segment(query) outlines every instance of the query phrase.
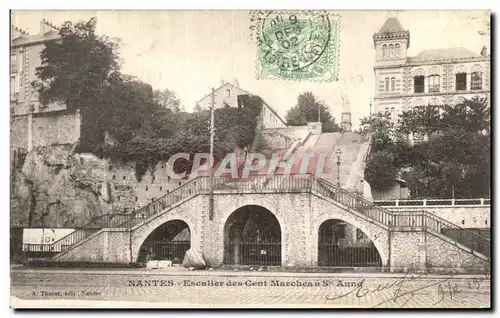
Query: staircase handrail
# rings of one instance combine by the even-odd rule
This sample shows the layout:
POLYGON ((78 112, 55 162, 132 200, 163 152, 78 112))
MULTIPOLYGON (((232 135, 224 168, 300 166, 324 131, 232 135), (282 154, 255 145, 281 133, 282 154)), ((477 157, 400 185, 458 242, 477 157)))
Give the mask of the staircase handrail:
MULTIPOLYGON (((443 235, 440 230, 444 228, 458 229, 481 241, 489 250, 490 240, 480 235, 465 229, 427 211, 392 211, 385 209, 362 197, 326 180, 308 173, 293 175, 257 175, 249 176, 248 181, 255 181, 244 185, 243 190, 256 190, 255 186, 265 189, 271 184, 271 189, 295 189, 299 187, 310 191, 314 190, 364 215, 389 227, 393 227, 398 214, 407 214, 413 217, 421 216, 421 226, 443 235), (436 223, 433 229, 430 219, 436 223), (264 182, 254 183, 260 179, 264 182), (297 179, 292 179, 291 176, 297 176, 297 179)), ((102 222, 108 227, 124 227, 131 228, 136 225, 135 220, 144 220, 189 197, 210 189, 209 176, 198 176, 152 202, 129 214, 106 214, 95 218, 80 228, 49 245, 53 251, 63 251, 63 246, 70 246, 85 238, 100 228, 89 227, 89 225, 108 218, 107 222, 102 222)), ((242 179, 235 179, 224 177, 217 177, 213 179, 213 186, 242 179)))
MULTIPOLYGON (((403 212, 407 212, 409 216, 414 217, 423 216, 420 225, 428 230, 434 231, 439 234, 444 235, 441 231, 442 228, 451 228, 460 230, 462 234, 465 233, 475 238, 487 248, 486 251, 484 248, 474 249, 488 257, 489 257, 489 252, 490 240, 483 236, 461 227, 425 210, 413 211, 391 211, 382 208, 365 199, 354 193, 352 193, 335 185, 324 179, 319 179, 319 183, 334 188, 338 191, 364 203, 360 206, 367 206, 370 208, 376 208, 378 211, 383 210, 385 215, 389 215, 389 217, 380 217, 380 213, 376 219, 372 214, 370 217, 390 227, 394 227, 395 220, 394 217, 403 212), (436 224, 435 228, 432 227, 429 220, 433 220, 436 224)), ((464 241, 462 236, 454 240, 466 246, 468 242, 464 241)), ((361 205, 353 204, 347 205, 349 206, 366 215, 366 213, 355 208, 361 205)), ((411 224, 410 226, 419 226, 417 225, 411 224)))
POLYGON ((354 193, 348 191, 324 179, 315 177, 317 181, 316 183, 324 186, 329 187, 342 194, 352 198, 354 202, 343 202, 336 198, 331 198, 338 202, 350 207, 359 212, 370 217, 387 226, 391 226, 391 212, 378 206, 358 195, 354 193), (359 208, 366 207, 371 209, 377 211, 378 218, 373 217, 373 215, 369 215, 359 208))

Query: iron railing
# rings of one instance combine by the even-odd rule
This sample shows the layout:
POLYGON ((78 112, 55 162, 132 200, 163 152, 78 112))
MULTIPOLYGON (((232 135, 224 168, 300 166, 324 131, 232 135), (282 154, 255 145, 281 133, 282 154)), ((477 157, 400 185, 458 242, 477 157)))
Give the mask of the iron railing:
POLYGON ((393 227, 412 227, 410 228, 420 227, 445 236, 463 245, 464 246, 482 254, 487 257, 490 257, 490 239, 467 229, 458 226, 427 211, 393 211, 392 220, 393 227))
POLYGON ((427 211, 390 211, 383 209, 355 194, 347 191, 325 180, 320 179, 318 183, 328 188, 331 192, 329 197, 375 220, 392 228, 401 226, 416 227, 421 227, 439 234, 444 235, 467 247, 488 257, 490 256, 490 240, 478 234, 456 225, 427 211), (460 235, 455 235, 456 239, 444 233, 463 233, 460 235), (465 240, 464 236, 471 237, 475 240, 465 240))
POLYGON ((344 205, 345 206, 387 226, 391 226, 391 212, 388 211, 357 195, 346 190, 323 179, 316 180, 314 190, 344 205))
POLYGON ((372 242, 369 246, 344 246, 337 244, 323 243, 319 243, 318 248, 318 265, 321 266, 346 267, 381 267, 382 265, 380 255, 372 242))
POLYGON ((273 266, 281 266, 281 242, 243 242, 236 244, 225 244, 226 257, 225 262, 226 264, 239 265, 250 265, 273 266))
MULTIPOLYGON (((361 197, 323 179, 319 179, 310 174, 298 174, 296 175, 256 175, 243 179, 232 179, 228 177, 213 177, 214 190, 233 193, 264 192, 268 191, 277 192, 296 192, 313 191, 342 204, 348 208, 357 212, 390 228, 394 226, 395 222, 399 224, 414 224, 412 220, 420 220, 422 227, 443 234, 440 230, 446 228, 463 229, 437 216, 425 211, 412 211, 411 213, 394 215, 395 211, 389 211, 361 197)), ((64 251, 71 246, 86 238, 101 228, 125 228, 130 229, 142 223, 147 219, 184 200, 198 194, 207 193, 210 189, 210 178, 201 176, 193 179, 145 206, 129 214, 111 214, 103 215, 92 220, 87 224, 57 241, 49 245, 49 249, 56 251, 64 251)), ((474 233, 481 244, 486 244, 489 251, 489 241, 483 237, 474 233)), ((481 252, 486 249, 481 247, 481 252)))
POLYGON ((490 205, 490 199, 478 198, 480 199, 417 199, 419 200, 411 199, 406 199, 384 200, 375 200, 374 204, 385 207, 401 207, 424 206, 451 206, 480 205, 478 206, 490 205))
POLYGON ((140 250, 139 255, 139 261, 143 262, 147 262, 151 260, 170 260, 174 264, 179 264, 183 261, 185 254, 189 249, 191 244, 190 241, 153 241, 144 243, 140 250))

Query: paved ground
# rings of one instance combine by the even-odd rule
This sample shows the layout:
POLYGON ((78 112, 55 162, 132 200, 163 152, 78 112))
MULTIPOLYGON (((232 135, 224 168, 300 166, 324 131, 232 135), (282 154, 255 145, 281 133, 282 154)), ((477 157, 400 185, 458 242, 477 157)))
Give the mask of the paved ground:
POLYGON ((486 308, 490 307, 490 278, 483 276, 429 276, 415 274, 367 274, 355 273, 333 274, 318 273, 228 272, 209 271, 189 272, 174 269, 166 271, 152 270, 40 270, 12 269, 11 274, 11 306, 16 307, 37 306, 64 307, 69 306, 84 307, 88 306, 103 307, 119 306, 124 307, 256 307, 261 308, 280 307, 368 307, 441 308, 445 307, 486 308))

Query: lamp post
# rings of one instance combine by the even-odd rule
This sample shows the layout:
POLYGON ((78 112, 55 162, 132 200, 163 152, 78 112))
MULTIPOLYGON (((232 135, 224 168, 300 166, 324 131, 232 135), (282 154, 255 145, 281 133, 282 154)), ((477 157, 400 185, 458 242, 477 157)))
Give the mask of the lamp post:
POLYGON ((209 164, 210 178, 210 183, 209 206, 209 220, 212 220, 214 216, 214 195, 213 186, 214 188, 213 181, 213 166, 214 162, 213 158, 214 138, 215 129, 214 128, 214 123, 215 101, 215 90, 216 89, 212 88, 211 98, 210 121, 210 160, 209 164))
POLYGON ((341 154, 342 154, 340 149, 338 149, 336 150, 337 162, 337 184, 340 188, 340 164, 341 154))

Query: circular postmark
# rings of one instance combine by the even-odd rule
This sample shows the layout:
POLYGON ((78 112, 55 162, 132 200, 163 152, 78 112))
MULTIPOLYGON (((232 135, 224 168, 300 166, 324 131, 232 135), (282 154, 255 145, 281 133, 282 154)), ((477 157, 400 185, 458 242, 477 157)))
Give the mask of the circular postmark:
POLYGON ((319 77, 325 73, 331 60, 330 52, 335 40, 332 34, 332 23, 327 13, 319 12, 289 12, 269 11, 255 19, 258 21, 256 39, 258 47, 258 57, 261 70, 265 73, 282 78, 294 79, 319 77))

